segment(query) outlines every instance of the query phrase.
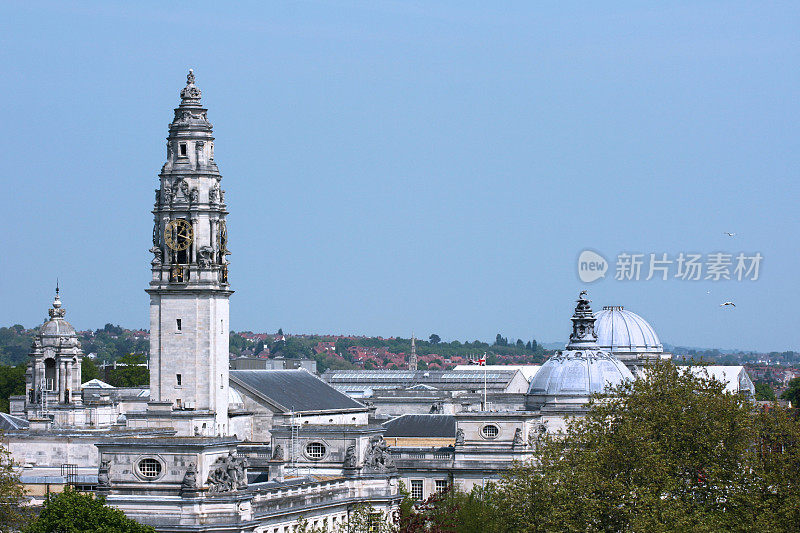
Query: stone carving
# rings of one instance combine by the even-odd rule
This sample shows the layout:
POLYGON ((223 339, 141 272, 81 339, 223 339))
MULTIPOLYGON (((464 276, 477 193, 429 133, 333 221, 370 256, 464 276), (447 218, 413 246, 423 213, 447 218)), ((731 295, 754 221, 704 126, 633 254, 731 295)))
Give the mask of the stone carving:
POLYGON ((532 446, 538 447, 541 442, 546 438, 547 432, 547 423, 543 421, 537 424, 536 427, 531 430, 529 437, 529 441, 532 446))
POLYGON ((98 472, 98 487, 105 488, 109 488, 111 485, 109 476, 110 466, 110 460, 102 460, 98 472))
POLYGON ((155 203, 157 206, 160 202, 161 192, 159 189, 155 189, 155 203))
POLYGON ((370 438, 365 455, 364 464, 365 471, 384 472, 395 471, 396 467, 389 451, 386 443, 381 435, 375 435, 370 438))
POLYGON ((186 490, 196 489, 197 485, 197 471, 195 463, 190 463, 184 476, 181 485, 182 489, 188 489, 186 490))
POLYGON ((456 432, 455 439, 455 443, 456 445, 460 445, 464 444, 465 439, 465 435, 463 429, 459 428, 456 432))
POLYGON ((343 463, 344 468, 350 468, 348 469, 356 468, 357 464, 356 449, 355 445, 349 445, 346 451, 343 463))
POLYGON ((171 203, 173 196, 172 191, 170 188, 166 187, 161 192, 161 196, 164 204, 168 204, 171 203))
POLYGON ((247 477, 246 473, 247 463, 246 458, 235 456, 231 451, 228 456, 218 458, 212 466, 207 481, 209 486, 208 493, 213 494, 231 492, 247 487, 247 477))
POLYGON ((219 202, 220 204, 224 204, 225 202, 224 198, 225 192, 224 190, 220 189, 219 192, 219 202))
POLYGON ((517 447, 515 446, 520 446, 523 444, 522 429, 520 428, 516 428, 512 443, 512 446, 517 447))
POLYGON ((168 140, 166 144, 167 148, 167 160, 171 160, 173 151, 172 149, 172 145, 168 140))
POLYGON ((214 185, 209 191, 209 203, 217 203, 220 190, 219 186, 218 185, 214 185))
POLYGON ((173 196, 177 199, 183 199, 184 201, 189 199, 189 186, 185 179, 181 178, 173 185, 173 196))
POLYGON ((180 95, 183 100, 189 99, 198 100, 201 98, 201 92, 195 85, 195 77, 191 68, 187 77, 187 86, 181 90, 180 95))
POLYGON ((214 250, 209 246, 202 246, 198 251, 199 258, 198 259, 199 265, 202 267, 208 267, 213 263, 214 250))
POLYGON ((154 257, 150 264, 156 265, 161 264, 163 260, 163 252, 159 246, 153 246, 149 251, 154 254, 154 257))
POLYGON ((444 410, 443 403, 441 402, 435 402, 431 407, 429 412, 432 414, 442 414, 444 410))
POLYGON ((284 459, 284 453, 283 449, 281 445, 276 445, 272 455, 272 460, 279 461, 283 461, 284 459))
POLYGON ((199 200, 199 192, 197 188, 192 188, 190 192, 190 201, 193 203, 197 203, 199 200))

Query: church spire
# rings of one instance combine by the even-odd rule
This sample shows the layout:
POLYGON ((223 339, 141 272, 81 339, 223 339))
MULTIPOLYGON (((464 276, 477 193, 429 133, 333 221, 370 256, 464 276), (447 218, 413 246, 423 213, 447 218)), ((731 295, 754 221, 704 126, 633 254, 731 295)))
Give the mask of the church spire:
POLYGON ((572 320, 573 324, 573 330, 567 348, 569 350, 585 349, 589 348, 598 349, 596 342, 597 338, 594 328, 595 320, 586 291, 582 290, 579 295, 572 320))
POLYGON ((411 345, 411 353, 409 357, 408 366, 409 370, 417 370, 418 363, 417 359, 414 334, 412 332, 411 345))

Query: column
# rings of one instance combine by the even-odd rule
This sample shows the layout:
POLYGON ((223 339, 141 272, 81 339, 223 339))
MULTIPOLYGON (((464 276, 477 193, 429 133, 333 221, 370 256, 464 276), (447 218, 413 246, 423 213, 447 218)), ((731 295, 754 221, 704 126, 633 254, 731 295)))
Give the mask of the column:
POLYGON ((170 220, 168 216, 162 216, 162 222, 160 228, 161 234, 161 241, 164 243, 162 247, 164 251, 164 259, 163 264, 169 266, 172 262, 172 254, 174 253, 170 247, 168 247, 164 241, 164 236, 163 234, 167 225, 170 220))
POLYGON ((66 381, 65 377, 66 369, 66 364, 64 361, 60 361, 57 368, 58 370, 58 390, 59 402, 63 402, 64 394, 66 387, 66 381))
POLYGON ((217 250, 216 240, 217 242, 217 232, 218 220, 209 218, 210 230, 210 245, 213 250, 217 250))
POLYGON ((195 264, 197 263, 197 257, 198 235, 197 231, 198 221, 196 217, 191 218, 192 231, 193 239, 190 248, 191 252, 190 257, 190 263, 195 264))
POLYGON ((64 399, 65 403, 70 403, 71 399, 72 385, 72 364, 69 362, 65 362, 65 380, 64 399))

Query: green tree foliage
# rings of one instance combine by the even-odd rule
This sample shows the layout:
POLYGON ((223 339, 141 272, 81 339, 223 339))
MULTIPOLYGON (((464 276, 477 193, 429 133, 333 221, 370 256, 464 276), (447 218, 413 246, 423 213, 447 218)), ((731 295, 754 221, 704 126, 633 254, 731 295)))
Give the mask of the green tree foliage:
POLYGON ((62 493, 49 495, 40 514, 37 519, 24 529, 24 533, 81 533, 85 532, 102 533, 155 533, 152 527, 143 525, 126 517, 122 511, 105 505, 104 497, 78 493, 68 488, 62 493))
POLYGON ((117 361, 131 353, 149 354, 149 342, 146 338, 134 336, 132 332, 111 324, 106 324, 105 328, 96 330, 92 335, 91 331, 78 336, 85 354, 96 353, 99 361, 106 362, 117 361))
POLYGON ((768 383, 764 382, 755 382, 755 400, 774 401, 776 398, 775 393, 768 383))
POLYGON ((0 365, 0 411, 7 413, 9 412, 9 396, 14 395, 25 395, 25 377, 26 367, 23 363, 17 366, 8 366, 0 365))
POLYGON ((429 338, 429 342, 433 345, 435 345, 442 341, 441 340, 440 336, 434 333, 435 334, 431 334, 429 338))
POLYGON ((18 324, 11 327, 4 327, 0 328, 0 364, 15 365, 25 363, 33 341, 34 335, 33 331, 26 333, 25 328, 18 324))
POLYGON ((670 363, 661 363, 651 370, 648 378, 621 385, 612 396, 595 398, 586 417, 570 421, 565 433, 537 441, 537 461, 516 467, 505 477, 496 505, 504 511, 506 531, 532 532, 545 531, 791 531, 800 523, 800 486, 796 474, 800 465, 800 423, 787 412, 778 408, 766 413, 754 414, 751 404, 739 396, 726 393, 723 384, 679 369, 670 363))
POLYGON ((99 370, 97 366, 91 358, 83 357, 81 364, 81 378, 84 383, 93 379, 96 379, 100 377, 99 370))
POLYGON ((782 393, 781 398, 785 399, 790 401, 793 407, 800 408, 800 378, 795 378, 789 381, 787 389, 782 393))
POLYGON ((501 510, 497 505, 498 498, 495 485, 490 483, 483 487, 477 486, 469 493, 453 487, 443 492, 434 494, 422 502, 415 502, 406 491, 404 486, 400 486, 403 496, 399 512, 399 522, 396 529, 398 533, 415 533, 419 532, 440 533, 489 533, 502 530, 504 523, 501 510))
POLYGON ((117 367, 111 370, 109 378, 110 384, 116 387, 136 387, 149 386, 149 369, 143 364, 147 362, 146 356, 139 354, 129 354, 119 359, 117 367))
POLYGON ((0 445, 0 533, 15 532, 23 524, 29 513, 23 505, 26 501, 23 489, 16 471, 18 467, 14 463, 9 452, 4 447, 0 445))

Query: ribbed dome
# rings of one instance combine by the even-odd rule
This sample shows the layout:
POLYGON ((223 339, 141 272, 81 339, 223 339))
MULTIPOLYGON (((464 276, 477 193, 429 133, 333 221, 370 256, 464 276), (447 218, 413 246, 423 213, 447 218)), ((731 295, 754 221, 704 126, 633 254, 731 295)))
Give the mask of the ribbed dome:
POLYGON ((569 343, 563 352, 558 352, 544 363, 535 376, 529 387, 526 402, 527 408, 531 410, 577 412, 585 408, 591 394, 601 393, 634 378, 630 370, 618 358, 599 347, 595 341, 595 317, 592 311, 585 291, 581 291, 572 319, 573 329, 569 343))
POLYGON ((62 318, 56 318, 47 321, 40 327, 40 334, 44 336, 74 336, 76 332, 73 326, 68 322, 62 318))
POLYGON ((663 347, 655 331, 649 323, 640 316, 630 311, 625 310, 620 306, 605 306, 603 310, 595 314, 595 330, 597 337, 597 343, 602 350, 618 353, 663 353, 663 347))
POLYGON ((600 351, 590 350, 586 351, 566 351, 551 357, 537 372, 529 388, 528 393, 533 395, 554 396, 587 396, 604 391, 608 388, 617 386, 626 380, 634 380, 633 375, 624 364, 610 354, 600 351))

